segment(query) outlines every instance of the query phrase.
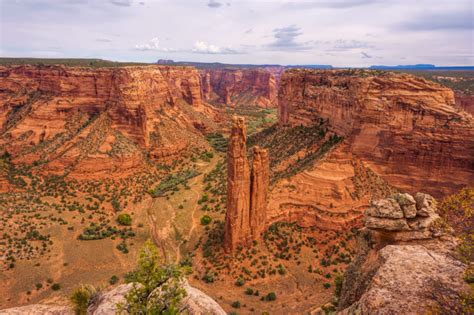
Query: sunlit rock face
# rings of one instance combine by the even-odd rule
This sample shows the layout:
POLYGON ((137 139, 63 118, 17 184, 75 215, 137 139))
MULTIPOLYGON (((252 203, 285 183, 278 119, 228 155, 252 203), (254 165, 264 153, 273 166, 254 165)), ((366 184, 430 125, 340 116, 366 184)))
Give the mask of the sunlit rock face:
POLYGON ((368 166, 391 184, 405 191, 412 192, 423 190, 435 196, 439 196, 453 192, 465 185, 474 181, 474 175, 472 171, 474 167, 474 121, 471 115, 455 106, 454 94, 451 90, 440 85, 412 75, 358 70, 334 70, 328 71, 306 70, 288 70, 283 73, 279 90, 279 122, 280 126, 310 125, 315 123, 321 118, 328 120, 333 131, 345 137, 346 151, 365 162, 368 166))
POLYGON ((186 148, 197 131, 195 125, 204 125, 193 113, 206 111, 202 101, 199 72, 191 67, 151 66, 108 68, 97 68, 50 66, 11 66, 0 68, 0 147, 13 155, 14 162, 40 164, 47 174, 61 174, 66 170, 72 176, 79 178, 90 176, 108 176, 112 173, 126 175, 135 172, 142 164, 144 151, 152 158, 163 158, 180 152, 186 148))

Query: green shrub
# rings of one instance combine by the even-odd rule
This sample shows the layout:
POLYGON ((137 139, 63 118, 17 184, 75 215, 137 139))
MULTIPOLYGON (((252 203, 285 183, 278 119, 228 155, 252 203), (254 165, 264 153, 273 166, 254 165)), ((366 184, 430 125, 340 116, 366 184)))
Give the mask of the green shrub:
POLYGON ((336 297, 338 297, 339 298, 341 294, 343 280, 343 276, 340 274, 336 274, 335 278, 334 276, 335 293, 336 297))
POLYGON ((74 289, 74 290, 70 298, 71 301, 74 306, 74 310, 77 315, 87 315, 87 309, 90 304, 91 300, 97 295, 98 291, 96 288, 90 285, 82 285, 78 288, 74 289))
POLYGON ((243 286, 245 284, 245 280, 243 278, 239 277, 235 282, 235 285, 241 287, 239 286, 243 286))
POLYGON ((328 283, 324 283, 323 286, 325 289, 329 289, 331 285, 328 283))
POLYGON ((273 301, 277 299, 275 298, 277 298, 275 293, 273 292, 268 293, 265 297, 265 300, 268 301, 273 301))
POLYGON ((127 274, 126 281, 138 284, 134 286, 125 297, 126 302, 117 304, 119 313, 138 314, 179 314, 178 304, 186 295, 186 291, 180 286, 186 269, 172 264, 166 265, 159 265, 159 257, 157 248, 152 242, 148 240, 139 252, 138 265, 135 270, 127 274), (153 292, 159 287, 160 289, 159 299, 153 292))
POLYGON ((115 275, 113 275, 109 280, 109 284, 112 285, 116 284, 119 280, 119 278, 115 275))
POLYGON ((212 218, 210 216, 206 215, 203 216, 203 218, 202 216, 200 221, 202 225, 208 225, 212 220, 212 218))
POLYGON ((130 215, 128 214, 120 214, 117 218, 117 222, 121 225, 130 226, 132 222, 132 219, 130 215))

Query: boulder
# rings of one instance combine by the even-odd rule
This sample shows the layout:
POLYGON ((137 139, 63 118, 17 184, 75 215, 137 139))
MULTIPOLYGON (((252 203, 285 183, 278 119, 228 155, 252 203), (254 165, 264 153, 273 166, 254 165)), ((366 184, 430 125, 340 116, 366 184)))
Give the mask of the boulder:
POLYGON ((371 217, 369 216, 365 218, 365 226, 370 229, 380 230, 393 231, 401 231, 410 230, 410 227, 408 225, 406 220, 402 218, 403 219, 397 219, 383 218, 371 217))
POLYGON ((436 212, 436 208, 437 204, 436 200, 431 196, 427 194, 423 193, 417 193, 415 196, 417 212, 417 215, 422 216, 428 216, 431 214, 436 212))
POLYGON ((365 212, 368 216, 381 218, 400 219, 404 217, 404 214, 400 206, 396 200, 392 198, 387 198, 385 199, 376 200, 371 202, 371 207, 365 212))
POLYGON ((417 215, 416 203, 415 199, 410 194, 406 193, 399 193, 394 196, 401 208, 402 208, 405 218, 413 218, 417 215))
POLYGON ((351 278, 345 277, 341 298, 339 314, 412 314, 445 313, 456 314, 460 313, 461 307, 460 293, 467 289, 467 285, 462 278, 466 266, 451 256, 443 243, 439 243, 431 248, 421 245, 388 245, 378 252, 376 262, 366 259, 361 265, 356 267, 359 277, 367 277, 368 281, 360 291, 360 296, 355 297, 350 293, 358 287, 359 278, 355 277, 351 278))

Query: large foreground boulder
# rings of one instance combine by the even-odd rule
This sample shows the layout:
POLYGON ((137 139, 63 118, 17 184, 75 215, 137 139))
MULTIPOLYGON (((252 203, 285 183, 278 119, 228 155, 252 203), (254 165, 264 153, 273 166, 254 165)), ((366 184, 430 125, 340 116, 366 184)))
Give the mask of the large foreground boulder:
POLYGON ((350 290, 356 287, 362 292, 360 298, 349 306, 341 310, 339 314, 422 314, 442 312, 446 309, 452 308, 453 314, 457 314, 456 305, 461 306, 460 293, 467 289, 463 277, 466 266, 443 250, 432 248, 430 249, 422 245, 389 245, 380 250, 373 265, 366 270, 363 275, 372 275, 364 288, 359 287, 356 283, 358 279, 345 279, 343 295, 341 297, 341 306, 347 306, 351 295, 350 290))
MULTIPOLYGON (((186 297, 184 297, 179 306, 181 312, 191 315, 226 315, 226 313, 217 302, 203 292, 189 285, 187 281, 183 281, 182 285, 186 292, 186 297)), ((131 283, 117 286, 111 290, 99 294, 95 297, 93 302, 89 307, 87 313, 91 315, 108 315, 117 313, 117 304, 126 303, 125 296, 136 284, 131 283)), ((24 306, 0 310, 1 315, 21 315, 25 314, 30 315, 73 315, 75 314, 72 308, 68 306, 46 305, 38 304, 24 306)))

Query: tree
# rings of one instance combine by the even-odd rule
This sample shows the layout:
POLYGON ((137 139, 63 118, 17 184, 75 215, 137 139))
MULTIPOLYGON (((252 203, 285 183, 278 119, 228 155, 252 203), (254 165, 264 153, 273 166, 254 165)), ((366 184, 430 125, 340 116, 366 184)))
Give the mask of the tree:
POLYGON ((132 219, 130 215, 128 214, 120 214, 117 218, 117 222, 122 225, 130 226, 132 221, 132 219))
POLYGON ((126 276, 126 281, 134 284, 132 289, 125 297, 127 303, 118 305, 119 312, 132 314, 179 314, 178 305, 182 298, 186 296, 186 292, 182 287, 183 276, 187 269, 173 265, 159 265, 159 258, 158 251, 154 244, 148 240, 140 251, 137 263, 137 268, 126 276))

